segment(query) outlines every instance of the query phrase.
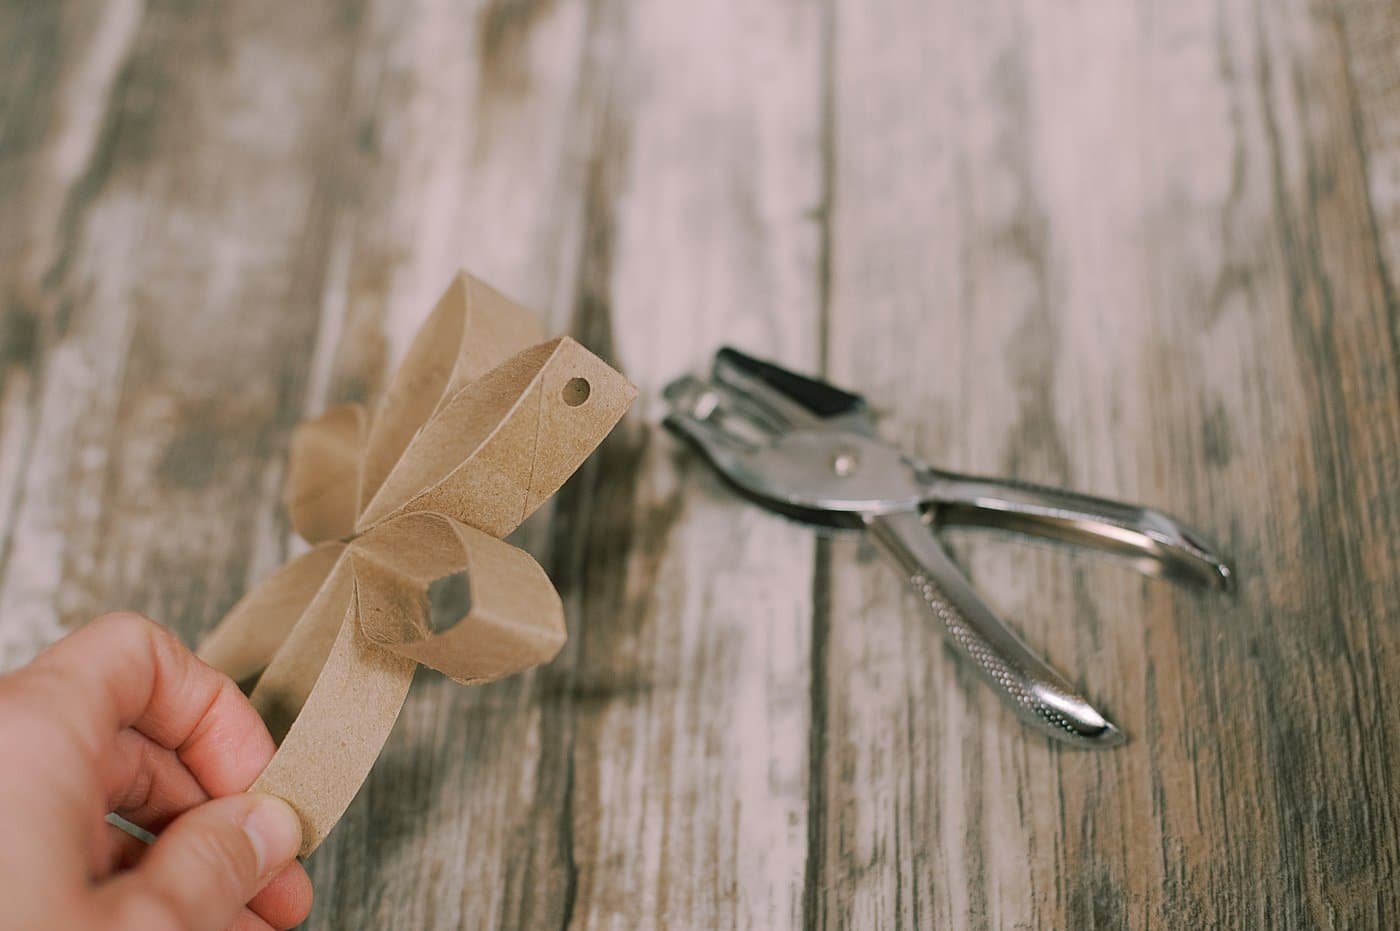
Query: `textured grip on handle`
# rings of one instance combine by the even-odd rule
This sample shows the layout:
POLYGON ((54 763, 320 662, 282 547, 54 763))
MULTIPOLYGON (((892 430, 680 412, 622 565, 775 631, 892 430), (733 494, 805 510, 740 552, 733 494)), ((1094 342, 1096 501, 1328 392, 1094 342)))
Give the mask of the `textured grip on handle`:
POLYGON ((1062 741, 1084 747, 1108 747, 1124 741, 1123 734, 1047 664, 1038 658, 982 601, 916 512, 902 512, 866 519, 867 528, 877 544, 890 557, 938 621, 949 642, 1019 714, 1027 723, 1062 741))

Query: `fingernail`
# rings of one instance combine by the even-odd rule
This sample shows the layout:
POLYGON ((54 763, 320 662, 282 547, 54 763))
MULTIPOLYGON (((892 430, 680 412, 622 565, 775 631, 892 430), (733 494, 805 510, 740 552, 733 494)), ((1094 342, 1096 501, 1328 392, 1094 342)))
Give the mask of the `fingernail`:
POLYGON ((242 826, 257 854, 260 877, 272 869, 289 862, 297 855, 301 841, 301 827, 299 818, 291 807, 279 798, 260 794, 254 796, 256 803, 245 817, 242 826))

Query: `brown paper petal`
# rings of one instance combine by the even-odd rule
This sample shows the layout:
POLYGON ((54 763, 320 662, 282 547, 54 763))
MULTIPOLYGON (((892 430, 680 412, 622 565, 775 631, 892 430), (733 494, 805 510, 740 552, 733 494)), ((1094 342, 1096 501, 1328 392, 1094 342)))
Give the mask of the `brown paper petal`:
POLYGON ((405 358, 389 384, 372 420, 364 468, 361 500, 369 501, 399 460, 414 435, 446 398, 521 350, 545 338, 535 317, 484 283, 465 273, 458 274, 416 335, 405 358))
POLYGON ((300 424, 293 433, 288 478, 283 501, 296 532, 310 543, 344 538, 352 533, 360 507, 359 489, 362 454, 368 428, 368 414, 360 404, 347 404, 331 408, 319 417, 300 424))
POLYGON ((425 425, 360 518, 360 529, 391 516, 421 510, 440 511, 494 536, 506 536, 548 499, 617 423, 635 398, 637 390, 622 376, 572 339, 563 338, 526 350, 460 391, 425 425))
POLYGON ((362 599, 361 625, 369 639, 439 671, 462 684, 476 684, 496 680, 553 659, 566 640, 562 603, 544 571, 526 552, 442 515, 423 511, 388 521, 361 537, 354 546, 358 578, 371 566, 409 578, 426 599, 429 583, 456 572, 468 573, 471 610, 445 632, 435 633, 418 619, 427 617, 427 610, 387 600, 372 606, 369 599, 362 599), (450 555, 450 562, 418 557, 414 551, 431 539, 435 556, 450 555), (427 519, 436 525, 431 533, 422 526, 427 519), (449 533, 455 540, 440 539, 449 533))
POLYGON ((287 638, 294 620, 301 616, 323 585, 345 548, 343 543, 333 542, 319 545, 288 562, 240 600, 200 645, 197 655, 207 663, 240 683, 264 670, 287 638))
POLYGON ((312 853, 348 807, 385 743, 406 697, 417 664, 369 641, 355 622, 355 597, 353 593, 319 677, 270 763, 250 789, 286 799, 302 819, 303 838, 299 856, 312 853))
POLYGON ((353 576, 350 549, 346 546, 325 581, 285 635, 284 641, 259 679, 250 696, 252 704, 267 725, 274 739, 280 741, 297 716, 321 673, 351 599, 353 576))

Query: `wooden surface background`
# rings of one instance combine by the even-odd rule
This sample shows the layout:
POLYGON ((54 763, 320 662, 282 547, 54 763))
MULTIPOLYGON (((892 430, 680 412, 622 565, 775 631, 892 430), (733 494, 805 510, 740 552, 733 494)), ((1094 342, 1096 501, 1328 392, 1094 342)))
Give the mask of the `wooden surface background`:
POLYGON ((373 396, 453 270, 464 264, 623 366, 644 392, 631 417, 524 536, 564 593, 573 637, 559 661, 528 676, 475 690, 421 674, 384 756, 338 830, 312 860, 316 928, 1395 928, 1400 917, 1400 6, 1392 0, 958 1, 944 0, 593 0, 190 2, 0 2, 0 664, 8 668, 99 611, 129 606, 197 638, 294 547, 278 501, 291 425, 333 401, 373 396), (823 540, 741 504, 656 428, 659 387, 725 341, 862 387, 887 414, 884 430, 934 462, 1155 503, 1206 528, 1238 564, 1233 599, 1148 582, 1117 563, 970 531, 952 537, 957 555, 995 606, 1131 734, 1112 752, 1070 752, 1025 729, 949 653, 891 573, 854 539, 823 540))

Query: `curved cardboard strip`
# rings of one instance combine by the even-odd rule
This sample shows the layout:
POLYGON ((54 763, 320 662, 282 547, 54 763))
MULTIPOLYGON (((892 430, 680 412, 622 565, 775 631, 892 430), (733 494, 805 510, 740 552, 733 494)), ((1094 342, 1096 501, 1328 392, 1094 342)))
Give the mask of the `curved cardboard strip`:
POLYGON ((434 412, 439 409, 459 390, 525 349, 546 340, 545 331, 534 314, 479 279, 461 272, 453 284, 460 282, 465 310, 464 335, 456 365, 434 412))
POLYGON ((200 645, 197 654, 203 661, 226 674, 236 682, 243 681, 264 670, 288 636, 293 621, 302 614, 322 587, 345 548, 344 543, 332 542, 319 545, 288 562, 241 599, 220 622, 200 645))
POLYGON ((368 428, 368 414, 361 404, 346 404, 330 408, 319 417, 301 423, 293 432, 288 477, 282 498, 294 528, 301 537, 311 543, 340 539, 352 534, 360 506, 359 490, 362 452, 368 428))
POLYGON ((556 491, 619 421, 637 395, 634 385, 573 339, 562 338, 526 350, 463 389, 426 424, 361 517, 360 527, 392 516, 419 511, 438 511, 499 538, 507 535, 556 491))
POLYGON ((423 512, 399 517, 379 523, 353 541, 358 566, 373 562, 423 588, 433 581, 447 575, 462 571, 462 540, 455 529, 458 523, 442 513, 423 512))
MULTIPOLYGON (((464 685, 492 681, 553 659, 566 640, 562 601, 545 573, 529 553, 443 515, 419 512, 386 522, 364 536, 364 548, 356 547, 356 557, 366 556, 383 569, 411 579, 426 600, 430 582, 458 571, 467 573, 471 602, 468 614, 447 630, 436 634, 427 626, 404 621, 428 615, 387 600, 379 611, 364 601, 360 622, 368 638, 406 657, 433 668, 464 685), (422 538, 444 532, 454 536, 453 545, 439 545, 439 554, 453 553, 451 565, 410 556, 422 538), (422 532, 427 520, 437 525, 432 533, 422 532)), ((370 590, 364 570, 369 567, 357 558, 357 578, 370 590)))
POLYGON ((543 330, 532 314, 477 279, 463 272, 456 276, 415 337, 406 356, 394 374, 375 412, 367 445, 364 465, 361 504, 371 500, 406 450, 415 433, 453 393, 518 352, 543 339, 543 330))
POLYGON ((283 642, 271 660, 249 697, 274 739, 280 741, 296 719, 323 669, 352 596, 353 574, 349 547, 343 547, 340 557, 313 598, 299 615, 293 617, 291 624, 285 616, 277 621, 285 631, 283 642))
MULTIPOLYGON (((544 572, 525 552, 437 513, 414 513, 381 525, 353 543, 332 576, 347 578, 348 598, 318 597, 279 656, 296 653, 299 660, 314 659, 318 646, 296 638, 306 628, 331 635, 320 667, 286 679, 313 683, 306 695, 295 699, 298 711, 270 765, 253 788, 285 798, 303 818, 303 856, 312 851, 340 817, 367 776, 400 711, 418 661, 439 669, 462 682, 500 677, 552 657, 563 643, 563 606, 544 572), (467 616, 450 630, 434 635, 429 622, 428 586, 434 579, 460 572, 466 572, 473 602, 467 616)), ((258 687, 253 702, 266 717, 270 710, 258 687)), ((273 664, 264 679, 280 672, 273 664)))
POLYGON ((382 749, 407 696, 416 663, 368 640, 356 622, 360 592, 354 589, 326 660, 301 710, 266 769, 250 789, 286 799, 302 820, 303 840, 299 855, 305 857, 315 850, 347 808, 382 749))
MULTIPOLYGON (((462 389, 418 431, 389 476, 363 510, 357 526, 362 532, 377 523, 403 512, 405 503, 445 478, 464 461, 474 456, 491 438, 504 431, 510 448, 517 450, 521 466, 528 469, 535 442, 529 399, 534 382, 556 347, 558 340, 525 349, 462 389)), ((492 486, 478 489, 479 497, 489 499, 499 494, 492 486)))

